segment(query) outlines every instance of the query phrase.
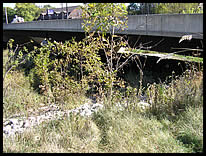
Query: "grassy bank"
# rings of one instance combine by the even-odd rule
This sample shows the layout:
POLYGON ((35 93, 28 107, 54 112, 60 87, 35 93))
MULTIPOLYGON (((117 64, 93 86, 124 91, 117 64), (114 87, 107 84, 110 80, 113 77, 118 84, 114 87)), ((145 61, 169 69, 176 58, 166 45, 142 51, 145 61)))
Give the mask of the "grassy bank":
MULTIPOLYGON (((120 110, 114 105, 108 105, 106 99, 104 102, 106 108, 88 118, 77 116, 66 117, 62 120, 56 120, 41 124, 36 128, 18 135, 13 138, 3 138, 3 153, 18 152, 22 153, 27 152, 39 152, 52 153, 77 152, 81 153, 94 152, 119 152, 128 153, 132 152, 137 153, 192 153, 203 152, 203 71, 188 70, 181 76, 177 77, 169 84, 150 84, 146 92, 149 98, 147 102, 151 104, 151 108, 141 109, 135 104, 137 103, 135 95, 124 97, 130 106, 120 110)), ((14 70, 9 73, 4 81, 3 88, 3 114, 4 118, 20 113, 24 115, 28 115, 32 112, 37 111, 41 104, 48 105, 50 104, 48 97, 39 93, 31 86, 29 76, 25 75, 24 71, 20 70, 14 70)), ((68 109, 77 107, 85 102, 86 96, 80 93, 76 95, 69 94, 66 105, 61 105, 62 109, 68 109)), ((113 98, 113 103, 121 102, 120 95, 113 98)), ((4 66, 7 59, 7 51, 3 51, 4 66)))

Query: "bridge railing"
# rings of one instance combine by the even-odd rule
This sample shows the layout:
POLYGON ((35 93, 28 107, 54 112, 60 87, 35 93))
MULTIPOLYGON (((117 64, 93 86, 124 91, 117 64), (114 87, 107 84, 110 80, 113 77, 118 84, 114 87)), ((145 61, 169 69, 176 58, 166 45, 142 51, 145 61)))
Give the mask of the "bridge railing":
POLYGON ((194 38, 198 38, 202 39, 203 37, 203 14, 151 14, 149 15, 137 15, 129 16, 128 19, 128 29, 126 30, 128 34, 152 35, 157 36, 170 36, 179 37, 183 35, 190 34, 192 34, 194 38))
MULTIPOLYGON (((147 35, 162 36, 179 37, 183 35, 193 34, 193 38, 203 39, 203 14, 151 14, 149 15, 132 15, 128 16, 128 27, 125 31, 121 32, 122 31, 116 31, 116 33, 124 34, 137 35, 147 35)), ((85 32, 82 28, 83 19, 64 19, 62 20, 56 20, 36 21, 20 23, 7 24, 3 24, 3 30, 26 30, 51 31, 58 31, 81 32, 85 32)))

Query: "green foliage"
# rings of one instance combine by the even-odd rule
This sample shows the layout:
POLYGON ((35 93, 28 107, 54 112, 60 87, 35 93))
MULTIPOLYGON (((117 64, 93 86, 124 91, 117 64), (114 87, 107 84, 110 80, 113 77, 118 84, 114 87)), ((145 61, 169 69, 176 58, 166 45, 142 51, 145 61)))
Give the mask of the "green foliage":
POLYGON ((125 62, 119 65, 119 61, 122 56, 117 53, 119 48, 123 46, 126 46, 126 43, 121 36, 118 36, 114 34, 115 30, 124 30, 127 26, 127 14, 126 7, 124 4, 114 3, 91 3, 84 5, 82 8, 83 12, 82 15, 84 22, 82 24, 87 36, 87 38, 92 38, 96 32, 98 35, 97 39, 102 47, 101 47, 106 57, 106 64, 104 69, 107 75, 106 74, 107 79, 106 84, 109 87, 110 91, 110 99, 112 96, 112 89, 114 84, 113 84, 116 80, 116 76, 118 71, 120 67, 122 67, 125 62), (107 37, 106 34, 107 34, 111 35, 107 37))
POLYGON ((56 8, 50 5, 44 5, 43 8, 49 9, 53 9, 56 8))
POLYGON ((100 31, 103 33, 103 37, 112 27, 120 28, 124 29, 125 26, 123 25, 126 25, 127 19, 126 15, 127 15, 126 7, 124 4, 114 3, 90 3, 86 5, 85 5, 82 7, 83 11, 82 16, 84 20, 83 27, 85 31, 86 32, 97 31, 95 32, 100 31))
MULTIPOLYGON (((46 122, 31 131, 18 134, 13 138, 4 138, 4 152, 141 152, 145 153, 173 152, 202 152, 203 148, 203 120, 202 116, 203 96, 203 72, 192 69, 186 71, 182 76, 176 77, 171 76, 171 83, 155 84, 149 84, 145 92, 147 95, 147 103, 151 104, 151 108, 146 109, 142 111, 136 107, 140 100, 137 96, 137 88, 127 87, 122 79, 117 78, 117 73, 127 62, 119 63, 120 59, 136 58, 129 54, 122 54, 118 53, 118 47, 126 46, 126 43, 121 36, 114 35, 115 28, 125 28, 124 22, 118 17, 125 14, 125 6, 118 4, 110 4, 99 3, 85 5, 84 15, 85 19, 84 27, 87 33, 85 39, 78 42, 73 39, 64 43, 53 41, 39 48, 35 47, 33 53, 28 53, 27 48, 23 47, 17 52, 12 49, 14 40, 10 40, 8 44, 10 48, 9 54, 9 58, 16 58, 10 61, 10 67, 3 68, 8 74, 8 69, 16 69, 24 59, 31 61, 34 65, 30 71, 29 77, 30 81, 24 77, 23 73, 19 73, 11 70, 4 82, 4 117, 24 111, 27 115, 30 108, 36 112, 40 103, 50 104, 49 99, 56 103, 65 104, 74 104, 74 96, 80 104, 82 97, 87 92, 93 94, 96 92, 104 97, 109 91, 111 99, 104 100, 105 109, 93 114, 92 117, 86 118, 75 115, 58 120, 46 122), (44 97, 31 90, 29 82, 33 84, 34 89, 40 88, 40 93, 45 95, 44 97), (116 107, 117 102, 121 104, 126 104, 126 109, 121 110, 116 107), (105 64, 100 56, 101 52, 105 52, 106 62, 105 64), (112 91, 113 86, 117 88, 116 92, 112 91), (106 32, 110 32, 110 36, 106 35, 106 32)), ((142 81, 144 64, 140 68, 140 81, 142 81)), ((140 87, 140 91, 144 90, 140 87)))
POLYGON ((48 44, 36 50, 36 54, 34 58, 35 69, 35 73, 40 81, 38 85, 44 93, 52 92, 55 97, 68 94, 65 90, 72 90, 69 92, 78 92, 78 90, 89 93, 98 93, 100 96, 109 95, 111 99, 113 93, 112 88, 115 86, 120 86, 119 80, 121 82, 124 80, 117 79, 117 73, 127 62, 132 55, 126 54, 119 54, 118 49, 127 45, 127 43, 122 36, 114 35, 114 31, 121 28, 123 31, 126 27, 127 23, 126 10, 126 6, 122 4, 102 3, 91 3, 82 7, 84 20, 83 27, 85 30, 87 36, 83 41, 77 42, 73 40, 63 43, 65 44, 54 42, 55 43, 48 42, 48 44), (103 52, 106 57, 106 63, 103 63, 100 56, 100 52, 103 52), (122 58, 127 61, 119 63, 122 58), (94 38, 95 33, 99 35, 94 38), (105 35, 109 32, 110 36, 105 35), (100 8, 106 8, 103 10, 100 8))
POLYGON ((151 113, 159 118, 166 117, 173 119, 180 113, 185 111, 189 106, 193 106, 197 107, 202 105, 203 99, 203 87, 202 72, 194 70, 187 70, 182 76, 176 77, 171 76, 172 80, 170 84, 168 85, 164 83, 165 84, 152 84, 147 88, 146 93, 149 98, 148 102, 149 102, 153 105, 150 109, 150 113, 151 113))
POLYGON ((155 9, 154 10, 156 3, 130 3, 127 8, 128 14, 128 15, 132 15, 147 14, 153 14, 155 9))
POLYGON ((35 18, 39 16, 39 12, 40 8, 39 8, 33 3, 16 3, 15 9, 16 11, 16 15, 24 18, 25 21, 31 21, 35 18))
MULTIPOLYGON (((35 47, 35 54, 33 57, 34 69, 31 70, 30 75, 30 79, 33 84, 31 85, 38 87, 40 92, 50 97, 54 97, 56 101, 61 96, 61 101, 64 101, 67 94, 81 92, 94 93, 98 93, 98 95, 103 96, 112 88, 114 84, 118 85, 116 76, 120 66, 124 65, 119 63, 120 58, 117 57, 125 56, 117 53, 116 47, 126 46, 126 43, 122 41, 122 37, 114 35, 114 28, 120 28, 123 30, 125 27, 126 21, 121 19, 126 19, 126 6, 121 4, 102 3, 92 4, 94 3, 86 5, 83 9, 83 16, 85 20, 85 24, 83 26, 88 36, 83 40, 77 43, 74 39, 71 41, 67 41, 64 43, 59 43, 55 41, 54 43, 48 41, 48 44, 43 46, 40 48, 35 47), (100 51, 103 49, 107 59, 107 63, 103 63, 100 56, 100 51), (94 26, 97 30, 101 30, 102 34, 98 33, 98 37, 94 37, 95 31, 92 33, 89 32, 94 30, 94 26), (111 38, 106 36, 106 32, 110 31, 112 27, 111 38), (118 38, 116 42, 114 42, 114 38, 118 38), (100 9, 104 6, 104 10, 100 9), (92 16, 88 16, 89 13, 92 16)), ((21 7, 18 3, 17 6, 21 7)))
MULTIPOLYGON (((76 115, 72 115, 61 120, 55 120, 41 123, 40 126, 36 127, 30 131, 18 134, 13 138, 7 138, 3 137, 3 148, 4 152, 90 152, 111 152, 160 153, 164 153, 168 152, 175 153, 179 152, 184 153, 192 153, 203 152, 203 80, 203 73, 195 70, 189 70, 181 76, 174 78, 170 84, 154 84, 149 87, 148 92, 151 91, 150 97, 153 107, 142 112, 136 109, 118 110, 116 106, 111 106, 99 111, 91 117, 86 118, 76 115), (171 112, 175 113, 175 118, 171 118, 171 112), (156 97, 156 104, 154 102, 156 97)), ((4 106, 3 114, 5 118, 23 111, 28 115, 29 110, 33 112, 37 110, 40 103, 48 104, 43 97, 29 88, 29 83, 24 74, 14 71, 8 75, 4 82, 4 92, 7 91, 3 98, 4 106)), ((128 86, 124 96, 117 92, 112 95, 117 97, 115 103, 127 97, 127 101, 129 105, 136 100, 136 90, 128 86)), ((61 50, 70 47, 65 45, 70 44, 75 44, 75 40, 74 43, 70 42, 66 44, 54 43, 49 44, 54 45, 61 50)), ((75 94, 62 93, 67 89, 58 88, 63 92, 58 95, 67 97, 75 96, 75 94)), ((62 52, 60 56, 53 55, 59 60, 62 56, 62 52)), ((33 56, 40 54, 39 49, 36 49, 36 54, 33 56)), ((91 74, 90 73, 83 72, 85 76, 91 74)), ((82 96, 76 96, 79 100, 82 96)), ((49 49, 49 46, 42 49, 49 49)), ((47 68, 52 71, 49 65, 47 68)), ((51 59, 53 50, 50 54, 51 59)), ((76 79, 75 82, 81 82, 76 79)), ((43 57, 42 62, 46 59, 43 57)), ((49 52, 45 52, 45 56, 49 52)))
POLYGON ((3 104, 4 102, 3 108, 3 112, 4 118, 7 118, 12 116, 17 113, 22 113, 20 114, 27 115, 29 112, 30 114, 31 109, 34 110, 38 109, 38 105, 41 103, 44 103, 44 99, 42 95, 40 95, 33 91, 31 87, 30 88, 30 83, 28 79, 25 77, 24 72, 15 70, 12 70, 14 71, 8 73, 7 77, 3 82, 3 104))
POLYGON ((154 14, 152 13, 159 14, 170 14, 177 13, 188 14, 199 13, 203 13, 203 9, 198 5, 201 3, 138 3, 130 3, 127 8, 128 14, 130 15, 147 14, 154 14))
MULTIPOLYGON (((7 74, 13 67, 17 67, 24 59, 33 61, 34 65, 30 72, 30 81, 35 88, 39 88, 41 93, 48 99, 46 103, 50 104, 52 99, 56 103, 66 104, 71 102, 73 96, 79 97, 86 92, 92 94, 96 92, 103 97, 108 93, 110 99, 105 103, 107 109, 97 113, 90 119, 88 120, 78 116, 72 116, 69 121, 50 121, 46 128, 43 123, 38 135, 42 136, 38 144, 36 144, 32 134, 23 135, 17 138, 17 142, 21 142, 24 146, 30 146, 34 148, 23 150, 20 145, 19 151, 40 151, 46 148, 41 148, 46 141, 49 144, 57 144, 66 151, 71 151, 68 149, 79 149, 78 144, 82 147, 80 151, 86 151, 86 144, 96 151, 139 152, 189 152, 193 151, 198 152, 202 152, 202 139, 201 132, 196 136, 194 132, 186 131, 184 125, 178 127, 180 131, 178 132, 174 129, 170 132, 172 121, 176 121, 181 113, 186 111, 189 106, 202 106, 203 89, 202 72, 194 70, 188 70, 181 77, 170 77, 174 80, 168 84, 152 84, 148 86, 145 92, 147 95, 147 103, 151 104, 151 108, 141 111, 136 107, 139 100, 137 96, 137 88, 125 87, 125 82, 117 77, 117 73, 127 62, 119 63, 121 57, 127 60, 132 57, 134 60, 139 58, 126 53, 122 54, 118 53, 118 47, 125 47, 126 43, 122 36, 113 35, 116 28, 125 28, 126 21, 122 20, 126 14, 124 5, 99 3, 97 4, 89 4, 84 6, 83 15, 85 22, 83 25, 87 35, 85 39, 78 42, 74 40, 63 42, 51 42, 39 48, 35 47, 33 53, 28 53, 28 49, 24 47, 17 51, 12 50, 14 41, 10 40, 8 44, 10 48, 9 55, 10 60, 6 69, 7 74), (51 132, 63 135, 67 137, 57 139, 53 142, 50 136, 51 132), (114 107, 116 103, 125 104, 127 109, 123 109, 122 113, 114 107), (105 64, 100 56, 101 52, 105 52, 106 62, 105 64), (93 142, 94 135, 90 131, 96 131, 98 138, 93 142), (113 92, 114 87, 124 90, 124 94, 119 91, 113 92), (95 125, 93 130, 91 125, 95 125), (91 138, 91 142, 87 140, 91 138), (113 107, 109 104, 113 104, 113 107), (148 117, 140 116, 144 115, 148 117)), ((4 89, 4 107, 11 112, 27 111, 31 106, 31 103, 37 105, 41 97, 28 99, 29 93, 18 92, 16 87, 14 88, 12 83, 7 83, 4 89), (8 95, 12 93, 12 97, 8 95)), ((140 74, 140 85, 143 78, 142 70, 143 66, 137 64, 140 74)), ((142 92, 141 86, 139 90, 140 96, 142 92)), ((181 124, 183 119, 175 124, 181 124)), ((198 126, 196 125, 189 125, 192 127, 198 126)))
MULTIPOLYGON (((126 46, 126 43, 121 36, 114 35, 114 28, 121 28, 123 31, 126 26, 126 6, 122 4, 100 3, 91 3, 83 7, 83 17, 85 22, 83 25, 87 35, 85 39, 79 42, 74 40, 63 43, 54 42, 54 43, 48 41, 48 44, 34 50, 36 54, 33 56, 34 66, 32 77, 39 80, 39 82, 35 80, 31 82, 39 84, 33 84, 33 86, 39 86, 40 92, 46 95, 53 96, 57 99, 57 97, 71 93, 85 92, 90 93, 98 93, 98 95, 103 96, 115 85, 118 86, 117 72, 124 63, 119 63, 121 57, 127 55, 117 54, 118 47, 126 46), (103 64, 100 55, 102 49, 108 62, 104 63, 103 64), (107 37, 106 33, 111 32, 111 36, 107 37), (97 37, 93 37, 95 33, 99 33, 97 37), (105 8, 104 10, 100 9, 103 7, 105 8), (116 41, 113 41, 115 37, 116 41), (100 29, 101 35, 99 32, 100 29)), ((109 94, 112 95, 112 90, 109 94)))
MULTIPOLYGON (((8 22, 9 23, 11 23, 14 17, 15 17, 16 11, 13 9, 9 7, 6 7, 8 22)), ((5 6, 3 9, 3 23, 6 23, 6 19, 5 10, 5 6)))
POLYGON ((36 13, 36 17, 33 19, 37 19, 41 13, 46 12, 48 8, 49 9, 53 9, 56 8, 50 5, 45 5, 41 8, 39 8, 39 9, 36 13))
POLYGON ((140 3, 140 10, 141 14, 151 14, 156 13, 154 12, 156 3, 140 3))
POLYGON ((137 3, 130 3, 127 8, 128 14, 128 15, 132 15, 141 14, 140 8, 138 7, 137 3))
POLYGON ((179 118, 175 123, 176 127, 177 128, 173 130, 173 132, 178 140, 180 140, 184 145, 186 147, 192 148, 194 152, 199 153, 203 152, 203 111, 202 107, 195 106, 197 107, 188 107, 185 112, 182 113, 179 118))
POLYGON ((203 13, 203 9, 202 9, 199 7, 199 3, 160 3, 160 5, 159 3, 155 9, 155 12, 159 14, 164 14, 179 13, 184 13, 182 14, 186 13, 188 14, 197 13, 203 13))
POLYGON ((66 96, 69 93, 73 93, 84 92, 89 91, 92 86, 92 89, 96 88, 96 91, 100 93, 102 89, 104 83, 106 88, 106 84, 105 82, 107 79, 104 74, 103 65, 101 61, 101 57, 99 56, 98 52, 101 46, 97 40, 92 37, 89 43, 85 43, 89 40, 77 42, 73 39, 72 41, 68 41, 64 43, 59 43, 55 41, 53 43, 48 41, 48 44, 40 48, 35 48, 36 54, 34 57, 34 62, 35 66, 33 71, 35 75, 40 79, 39 83, 42 93, 48 94, 48 92, 52 92, 54 97, 57 98, 66 96))
POLYGON ((3 81, 5 80, 6 76, 10 71, 15 69, 16 68, 21 64, 25 62, 25 61, 30 59, 32 52, 28 52, 28 49, 24 46, 16 44, 14 49, 14 44, 13 46, 14 40, 12 39, 11 38, 8 42, 9 51, 8 52, 8 60, 5 64, 5 68, 4 66, 5 71, 3 79, 3 81))
POLYGON ((95 113, 93 117, 92 118, 92 119, 97 126, 101 133, 101 139, 99 143, 99 146, 105 146, 109 144, 108 136, 107 131, 108 133, 109 128, 111 125, 111 116, 109 114, 107 115, 106 116, 107 112, 105 110, 104 111, 95 113))

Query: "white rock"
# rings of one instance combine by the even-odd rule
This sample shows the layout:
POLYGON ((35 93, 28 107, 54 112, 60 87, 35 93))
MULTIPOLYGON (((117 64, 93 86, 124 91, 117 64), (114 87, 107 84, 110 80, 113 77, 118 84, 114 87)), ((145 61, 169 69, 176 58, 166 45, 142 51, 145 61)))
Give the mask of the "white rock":
POLYGON ((4 122, 4 126, 5 126, 9 125, 14 124, 9 120, 4 122))
POLYGON ((77 114, 79 113, 79 110, 72 110, 72 113, 77 114))
POLYGON ((45 106, 45 104, 44 103, 40 103, 39 106, 45 106))
POLYGON ((9 131, 9 135, 8 133, 9 136, 14 136, 15 135, 15 131, 13 130, 9 131))
POLYGON ((26 128, 29 128, 30 127, 30 123, 29 120, 25 120, 27 121, 24 121, 24 126, 22 127, 26 128))
POLYGON ((93 104, 92 107, 94 109, 102 109, 103 107, 103 105, 101 104, 95 103, 97 104, 93 104))
POLYGON ((11 126, 9 125, 5 126, 7 127, 3 127, 3 132, 8 133, 10 130, 11 132, 11 126))
MULTIPOLYGON (((94 104, 85 103, 85 104, 75 109, 65 111, 53 110, 46 111, 41 114, 43 115, 35 116, 31 116, 27 118, 26 117, 22 117, 21 120, 20 120, 16 118, 9 119, 8 121, 4 122, 3 133, 5 135, 10 136, 15 134, 16 132, 21 133, 25 130, 33 127, 38 125, 42 122, 46 120, 53 120, 58 118, 58 119, 65 115, 66 114, 69 118, 70 113, 79 114, 86 117, 91 116, 93 112, 97 112, 98 110, 103 108, 103 105, 98 103, 94 104)), ((50 107, 57 108, 58 108, 57 106, 53 105, 50 107)), ((45 109, 47 107, 41 107, 45 109)))
POLYGON ((79 114, 82 116, 86 115, 85 114, 85 111, 83 111, 79 114))
POLYGON ((143 109, 147 108, 145 107, 149 107, 152 106, 148 103, 142 101, 138 103, 138 106, 142 108, 143 109))
POLYGON ((36 119, 36 118, 31 116, 31 117, 28 118, 28 120, 33 121, 37 120, 36 119))
POLYGON ((24 123, 24 121, 20 121, 19 124, 20 127, 23 127, 24 123))
POLYGON ((145 102, 142 101, 138 103, 138 105, 148 107, 150 107, 150 104, 146 102, 145 102))
POLYGON ((17 125, 18 123, 18 119, 13 118, 9 120, 11 121, 13 125, 17 125))
POLYGON ((49 108, 48 106, 44 106, 39 108, 41 110, 45 110, 49 108))
POLYGON ((18 131, 19 133, 23 133, 25 129, 23 128, 19 128, 18 131))
POLYGON ((59 111, 57 113, 59 117, 60 117, 64 116, 65 112, 59 111))
POLYGON ((87 117, 92 115, 92 113, 93 112, 89 111, 85 113, 85 117, 86 115, 87 117))

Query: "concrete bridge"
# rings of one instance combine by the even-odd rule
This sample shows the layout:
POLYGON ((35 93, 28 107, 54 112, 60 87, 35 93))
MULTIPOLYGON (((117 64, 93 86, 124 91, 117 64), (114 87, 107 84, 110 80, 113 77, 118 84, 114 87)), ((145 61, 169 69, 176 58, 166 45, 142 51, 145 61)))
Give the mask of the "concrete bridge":
MULTIPOLYGON (((203 14, 153 14, 149 15, 133 15, 128 16, 128 28, 123 31, 115 31, 116 34, 139 35, 157 36, 172 37, 180 37, 183 35, 193 35, 193 39, 203 39, 203 14)), ((78 33, 84 34, 84 30, 82 28, 83 19, 64 19, 62 20, 54 20, 36 21, 21 23, 3 24, 3 41, 5 42, 11 37, 15 38, 15 36, 27 37, 31 38, 32 37, 48 37, 48 34, 50 31, 50 34, 62 34, 59 36, 64 37, 66 33, 70 33, 74 35, 78 33), (47 34, 47 36, 44 35, 47 34)), ((50 38, 54 36, 49 36, 50 38)))

